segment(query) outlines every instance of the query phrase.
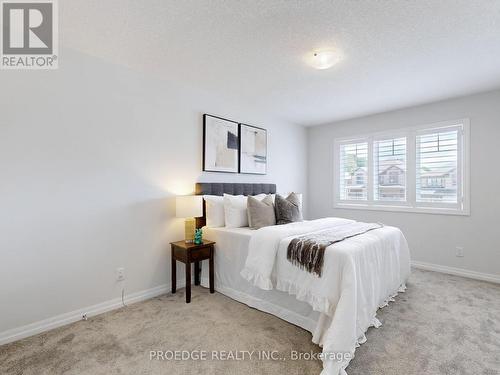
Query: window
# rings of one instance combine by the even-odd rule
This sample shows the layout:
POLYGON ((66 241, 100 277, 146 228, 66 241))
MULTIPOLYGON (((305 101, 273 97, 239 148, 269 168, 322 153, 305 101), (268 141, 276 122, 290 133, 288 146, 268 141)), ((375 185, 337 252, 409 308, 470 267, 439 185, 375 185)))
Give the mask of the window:
POLYGON ((360 143, 348 143, 340 146, 340 173, 339 177, 340 185, 340 195, 342 200, 367 200, 367 181, 367 171, 368 145, 365 141, 360 143))
POLYGON ((457 214, 469 214, 468 188, 469 184, 468 147, 469 143, 469 120, 463 119, 380 134, 374 134, 352 139, 340 139, 335 142, 335 207, 457 214))
POLYGON ((396 201, 401 202, 406 200, 406 137, 398 138, 386 138, 379 140, 374 140, 374 194, 374 201, 396 201))
POLYGON ((416 198, 417 202, 439 202, 458 203, 457 169, 458 167, 458 129, 448 131, 435 131, 416 136, 417 163, 416 174, 416 198))

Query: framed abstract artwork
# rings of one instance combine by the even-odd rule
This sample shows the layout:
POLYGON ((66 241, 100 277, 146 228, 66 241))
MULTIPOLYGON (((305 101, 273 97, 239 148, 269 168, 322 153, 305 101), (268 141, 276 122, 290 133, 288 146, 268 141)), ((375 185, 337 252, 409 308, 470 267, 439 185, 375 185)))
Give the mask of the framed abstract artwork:
POLYGON ((267 131, 264 129, 244 124, 240 124, 240 130, 239 134, 240 138, 240 167, 239 169, 240 173, 251 174, 267 174, 267 131))
POLYGON ((204 114, 203 119, 203 171, 215 172, 238 173, 239 159, 239 148, 238 123, 212 115, 204 114))

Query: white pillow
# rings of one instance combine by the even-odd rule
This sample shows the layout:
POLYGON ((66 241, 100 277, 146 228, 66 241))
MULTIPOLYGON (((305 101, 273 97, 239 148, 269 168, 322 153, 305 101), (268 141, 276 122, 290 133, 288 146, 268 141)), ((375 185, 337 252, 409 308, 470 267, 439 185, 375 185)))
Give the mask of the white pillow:
MULTIPOLYGON (((250 224, 248 222, 247 203, 247 197, 242 195, 237 196, 226 194, 224 194, 223 199, 224 203, 225 225, 228 228, 233 228, 246 227, 250 224)), ((254 196, 256 199, 261 200, 265 198, 267 194, 261 194, 254 196)))
POLYGON ((225 227, 225 222, 224 201, 222 196, 204 195, 203 197, 205 201, 206 211, 206 226, 211 228, 218 227, 225 227))

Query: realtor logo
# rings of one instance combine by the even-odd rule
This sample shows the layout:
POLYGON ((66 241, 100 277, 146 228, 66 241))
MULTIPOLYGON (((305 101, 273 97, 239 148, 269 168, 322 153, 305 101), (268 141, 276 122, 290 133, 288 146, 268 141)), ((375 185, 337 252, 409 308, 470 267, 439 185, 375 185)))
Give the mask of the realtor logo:
POLYGON ((2 24, 1 69, 54 69, 58 68, 57 9, 56 0, 33 0, 29 2, 17 0, 1 0, 1 18, 2 24))

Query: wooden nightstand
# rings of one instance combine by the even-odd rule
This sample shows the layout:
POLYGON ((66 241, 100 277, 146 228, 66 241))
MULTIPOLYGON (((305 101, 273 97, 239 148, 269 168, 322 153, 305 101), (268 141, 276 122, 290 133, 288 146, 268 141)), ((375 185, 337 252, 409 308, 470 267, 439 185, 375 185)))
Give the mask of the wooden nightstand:
POLYGON ((171 259, 172 289, 172 293, 176 293, 176 260, 177 260, 185 264, 186 288, 186 303, 190 303, 191 299, 191 263, 194 263, 195 267, 195 285, 200 285, 200 261, 208 259, 209 261, 209 277, 210 293, 214 293, 214 248, 215 242, 204 240, 202 244, 198 245, 191 243, 185 243, 185 241, 171 242, 171 259))

